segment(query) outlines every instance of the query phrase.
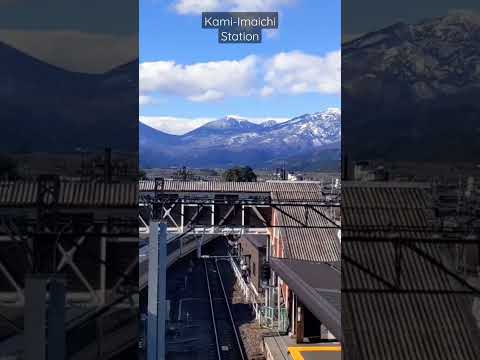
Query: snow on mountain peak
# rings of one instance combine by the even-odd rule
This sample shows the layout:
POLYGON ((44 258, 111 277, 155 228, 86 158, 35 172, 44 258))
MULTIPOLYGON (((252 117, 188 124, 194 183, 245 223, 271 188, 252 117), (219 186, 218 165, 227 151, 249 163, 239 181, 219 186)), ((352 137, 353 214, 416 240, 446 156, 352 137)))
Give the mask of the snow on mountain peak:
POLYGON ((263 122, 259 125, 265 128, 271 127, 277 125, 277 122, 274 120, 268 120, 263 122))
MULTIPOLYGON (((477 87, 480 79, 480 48, 478 41, 480 34, 480 14, 468 11, 452 11, 448 15, 424 20, 416 24, 391 26, 367 34, 345 45, 344 50, 343 68, 350 74, 344 85, 345 89, 356 96, 372 97, 377 96, 375 92, 383 88, 382 83, 389 84, 395 82, 403 87, 406 98, 410 97, 416 101, 430 101, 443 96, 449 96, 477 87), (358 89, 361 93, 355 94, 353 89, 358 89)), ((389 93, 380 95, 388 99, 389 93)), ((397 101, 395 95, 392 100, 397 101)))
POLYGON ((248 120, 239 116, 235 115, 228 115, 224 117, 221 119, 228 120, 235 120, 233 121, 243 122, 248 121, 248 120))
POLYGON ((336 107, 330 107, 324 112, 338 115, 341 114, 341 109, 336 107))
POLYGON ((204 128, 219 129, 228 129, 248 127, 248 126, 253 124, 246 119, 245 119, 235 116, 234 116, 229 115, 224 117, 217 120, 212 121, 208 123, 203 126, 204 128))
MULTIPOLYGON (((340 116, 340 109, 331 108, 322 112, 310 114, 305 114, 283 122, 276 122, 272 119, 259 124, 234 116, 228 116, 211 122, 186 134, 166 139, 160 136, 157 144, 153 141, 140 141, 144 149, 148 149, 152 153, 165 153, 167 148, 172 162, 176 163, 182 161, 202 161, 210 163, 215 161, 226 162, 238 162, 239 160, 250 163, 270 161, 274 159, 283 159, 295 156, 301 158, 310 158, 319 151, 335 149, 339 150, 341 129, 340 116), (192 153, 198 154, 198 158, 192 159, 192 153)), ((146 136, 144 130, 142 136, 146 136)))

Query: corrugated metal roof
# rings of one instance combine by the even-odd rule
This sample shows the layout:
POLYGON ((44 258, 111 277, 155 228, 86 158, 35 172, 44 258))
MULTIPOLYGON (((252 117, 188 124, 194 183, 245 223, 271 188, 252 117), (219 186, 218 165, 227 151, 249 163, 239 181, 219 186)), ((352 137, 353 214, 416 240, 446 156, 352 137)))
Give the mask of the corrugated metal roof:
MULTIPOLYGON (((100 183, 66 182, 60 182, 60 203, 64 205, 79 206, 136 205, 138 201, 138 191, 153 191, 155 181, 140 181, 139 183, 109 184, 100 183)), ((250 183, 244 182, 197 182, 165 181, 164 191, 171 192, 193 192, 264 193, 269 194, 273 191, 297 193, 319 193, 321 189, 321 184, 313 182, 254 182, 250 183)), ((37 199, 37 183, 30 181, 12 181, 8 182, 0 182, 0 206, 27 206, 35 204, 37 199)))
MULTIPOLYGON (((82 207, 86 206, 91 207, 105 207, 109 206, 118 207, 132 207, 138 205, 138 185, 136 182, 128 183, 110 184, 100 183, 60 182, 59 205, 61 206, 82 207)), ((38 185, 36 182, 18 181, 12 181, 8 182, 0 182, 0 206, 7 207, 15 207, 34 206, 37 202, 38 185)))
POLYGON ((368 186, 364 183, 343 182, 342 187, 342 203, 343 207, 368 208, 395 209, 424 209, 430 205, 427 199, 427 191, 428 187, 423 184, 411 183, 406 184, 390 183, 372 183, 368 186))
MULTIPOLYGON (((470 308, 474 296, 440 293, 350 293, 344 292, 342 299, 344 319, 353 329, 353 333, 345 332, 344 347, 345 351, 350 350, 362 359, 405 359, 420 360, 433 358, 442 360, 453 359, 479 359, 478 334, 470 308)), ((394 245, 393 241, 387 244, 371 243, 343 243, 342 252, 373 272, 374 276, 345 261, 342 265, 342 288, 347 289, 361 289, 386 290, 390 288, 375 276, 395 284, 395 260, 394 245)), ((425 290, 440 291, 453 290, 455 282, 445 273, 412 250, 404 249, 402 253, 402 275, 399 282, 403 289, 425 291, 425 290)), ((430 244, 417 244, 417 248, 438 259, 442 258, 437 248, 430 244)))
POLYGON ((354 335, 350 337, 348 332, 344 332, 343 350, 346 356, 361 359, 382 359, 401 360, 405 359, 418 360, 430 359, 447 360, 478 360, 480 355, 478 351, 478 344, 474 328, 468 324, 462 302, 454 296, 441 295, 387 294, 380 296, 370 294, 349 294, 347 300, 345 295, 342 296, 342 315, 345 316, 346 301, 353 304, 350 311, 353 315, 354 335))
MULTIPOLYGON (((164 180, 164 191, 169 192, 230 192, 234 193, 239 192, 256 193, 254 192, 269 193, 273 191, 304 192, 321 192, 321 182, 233 182, 227 182, 219 181, 211 182, 164 180)), ((140 181, 139 188, 140 191, 154 191, 155 183, 156 182, 148 180, 146 181, 140 181)))
POLYGON ((386 231, 397 230, 398 236, 406 238, 418 238, 423 237, 427 235, 415 229, 421 230, 430 226, 433 215, 432 203, 429 194, 424 185, 413 183, 404 184, 390 183, 370 183, 370 188, 364 183, 345 183, 342 189, 342 236, 386 237, 386 231))
POLYGON ((427 187, 414 184, 371 183, 367 184, 343 184, 342 222, 344 227, 342 234, 342 289, 342 316, 344 335, 343 350, 346 358, 371 359, 410 359, 415 360, 432 359, 480 359, 478 333, 471 310, 472 295, 456 294, 447 291, 466 289, 448 273, 427 259, 429 257, 443 264, 448 256, 436 243, 401 243, 401 276, 397 278, 396 265, 398 242, 409 238, 418 239, 428 235, 424 233, 408 232, 398 232, 399 238, 389 238, 385 230, 397 227, 416 228, 429 225, 431 207, 427 187), (354 231, 357 225, 361 230, 367 226, 378 227, 378 231, 354 231), (375 237, 384 242, 368 242, 364 239, 375 237), (402 292, 392 292, 400 288, 402 292))
MULTIPOLYGON (((340 260, 341 246, 340 242, 337 236, 338 229, 318 227, 331 227, 335 225, 327 219, 331 219, 330 209, 318 206, 314 206, 307 210, 303 207, 295 206, 278 206, 279 210, 275 210, 278 220, 278 224, 284 226, 293 226, 280 229, 281 239, 284 244, 285 252, 284 256, 289 259, 322 262, 332 262, 340 260), (298 223, 295 219, 300 219, 303 223, 316 228, 300 228, 298 223)), ((289 200, 293 197, 300 200, 321 200, 323 196, 319 193, 302 193, 288 194, 279 192, 275 192, 272 197, 277 200, 289 200)))

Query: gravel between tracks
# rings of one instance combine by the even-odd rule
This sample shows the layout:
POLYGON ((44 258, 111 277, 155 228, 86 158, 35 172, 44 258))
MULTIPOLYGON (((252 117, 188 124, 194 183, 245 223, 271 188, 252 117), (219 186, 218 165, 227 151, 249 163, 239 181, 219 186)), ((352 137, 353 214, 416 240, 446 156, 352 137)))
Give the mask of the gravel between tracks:
MULTIPOLYGON (((262 351, 262 340, 265 335, 271 334, 271 330, 263 328, 256 322, 253 312, 253 308, 246 302, 238 282, 236 282, 233 290, 232 303, 235 307, 243 313, 241 318, 253 318, 249 321, 240 323, 236 320, 246 353, 249 360, 263 360, 265 357, 262 351)), ((237 317, 241 314, 236 314, 237 317)))

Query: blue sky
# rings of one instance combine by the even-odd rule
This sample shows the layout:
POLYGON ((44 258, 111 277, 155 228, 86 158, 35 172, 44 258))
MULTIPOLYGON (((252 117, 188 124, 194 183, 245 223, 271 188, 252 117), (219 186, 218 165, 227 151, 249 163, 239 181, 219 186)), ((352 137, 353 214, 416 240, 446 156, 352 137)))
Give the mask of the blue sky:
POLYGON ((303 0, 142 0, 140 4, 140 55, 141 121, 167 132, 182 133, 202 124, 209 120, 231 114, 243 116, 259 122, 267 118, 273 118, 279 121, 304 113, 321 111, 328 107, 340 107, 340 51, 341 23, 340 0, 319 1, 303 0), (263 44, 218 44, 216 30, 201 28, 201 11, 226 11, 231 10, 250 11, 276 11, 280 13, 279 30, 268 34, 263 30, 263 44))

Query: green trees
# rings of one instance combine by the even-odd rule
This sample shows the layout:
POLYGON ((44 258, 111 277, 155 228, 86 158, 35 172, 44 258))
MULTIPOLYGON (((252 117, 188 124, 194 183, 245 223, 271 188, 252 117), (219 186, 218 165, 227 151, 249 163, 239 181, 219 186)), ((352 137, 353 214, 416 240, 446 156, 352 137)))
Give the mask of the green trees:
POLYGON ((184 181, 189 181, 194 180, 195 177, 192 171, 187 169, 184 165, 182 168, 176 171, 174 175, 174 179, 184 181))
POLYGON ((225 181, 232 182, 255 182, 257 181, 257 177, 252 168, 248 166, 242 167, 237 166, 226 170, 223 174, 223 178, 225 181))
POLYGON ((148 177, 146 171, 142 169, 139 169, 139 171, 138 176, 139 180, 148 180, 148 177))

